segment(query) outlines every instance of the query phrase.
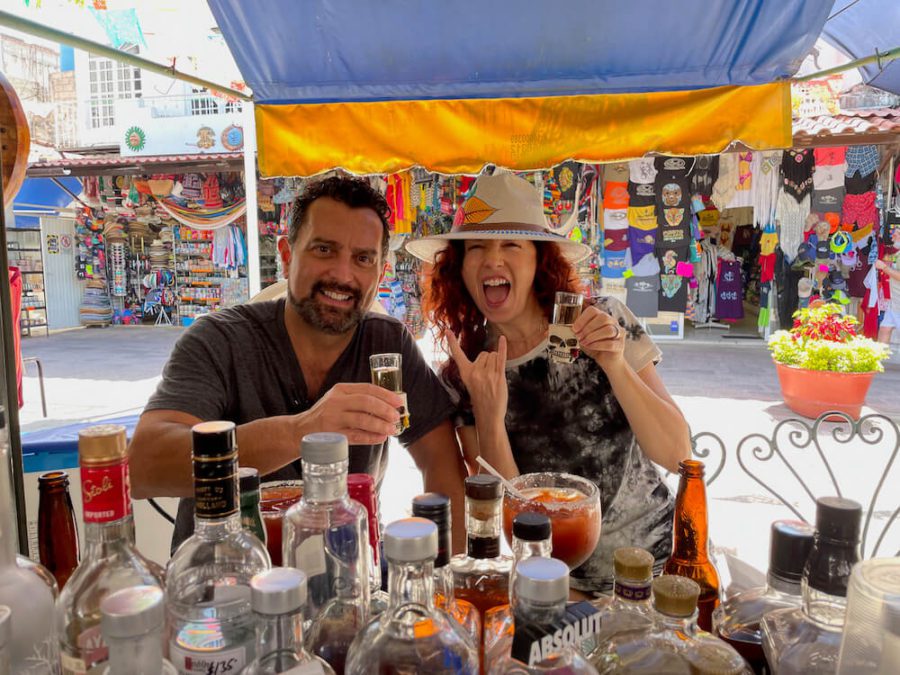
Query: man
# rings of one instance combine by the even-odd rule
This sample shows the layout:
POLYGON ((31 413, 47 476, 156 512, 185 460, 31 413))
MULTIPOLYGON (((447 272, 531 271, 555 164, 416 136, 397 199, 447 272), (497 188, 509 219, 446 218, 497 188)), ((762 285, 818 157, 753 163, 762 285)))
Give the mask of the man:
MULTIPOLYGON (((402 354, 402 381, 409 401, 410 427, 399 436, 423 474, 425 490, 451 495, 454 511, 454 549, 464 549, 463 481, 465 470, 449 417, 452 407, 445 391, 424 361, 407 329, 394 319, 364 311, 371 306, 384 271, 389 236, 386 201, 362 179, 333 177, 312 184, 295 203, 288 236, 277 243, 287 278, 287 299, 244 305, 217 312, 196 322, 178 341, 165 368, 163 378, 140 418, 129 452, 134 497, 175 496, 185 498, 193 495, 191 460, 191 426, 205 420, 226 419, 236 423, 240 465, 256 467, 267 480, 300 478, 300 440, 308 433, 324 431, 346 434, 351 445, 350 471, 371 473, 380 486, 387 460, 387 440, 399 418, 400 397, 370 383, 369 355, 394 351, 402 354)), ((189 536, 192 526, 193 500, 181 499, 172 546, 189 536)))

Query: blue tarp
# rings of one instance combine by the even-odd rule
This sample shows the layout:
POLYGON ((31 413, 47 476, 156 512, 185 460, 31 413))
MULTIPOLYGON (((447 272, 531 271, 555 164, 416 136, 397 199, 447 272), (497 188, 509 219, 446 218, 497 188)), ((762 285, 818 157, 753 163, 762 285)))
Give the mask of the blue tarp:
POLYGON ((245 0, 209 0, 209 5, 239 67, 257 102, 264 103, 516 97, 692 89, 717 86, 762 84, 793 75, 814 44, 832 8, 833 0, 630 0, 623 2, 580 0, 559 3, 524 0, 457 0, 448 3, 425 0, 390 0, 354 2, 343 0, 272 0, 252 3, 245 0))
MULTIPOLYGON (((41 178, 27 177, 14 199, 15 227, 22 228, 39 228, 38 216, 30 216, 21 212, 34 211, 43 215, 48 211, 68 206, 73 200, 70 196, 49 178, 41 178)), ((63 177, 58 180, 72 192, 77 195, 81 193, 82 187, 79 179, 72 177, 63 177)))
MULTIPOLYGON (((826 23, 822 37, 828 42, 846 54, 853 60, 889 50, 900 46, 900 0, 836 0, 831 17, 826 23)), ((883 69, 876 63, 865 66, 861 69, 865 82, 879 88, 900 95, 900 59, 883 65, 883 69)))

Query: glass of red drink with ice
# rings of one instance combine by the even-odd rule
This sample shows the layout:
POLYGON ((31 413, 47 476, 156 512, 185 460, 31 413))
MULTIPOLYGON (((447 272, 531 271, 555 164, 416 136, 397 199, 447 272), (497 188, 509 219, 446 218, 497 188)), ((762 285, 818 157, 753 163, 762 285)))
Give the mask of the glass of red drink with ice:
POLYGON ((592 481, 571 474, 551 472, 522 474, 509 481, 522 496, 518 496, 506 490, 503 502, 503 527, 506 539, 512 545, 512 521, 521 512, 530 511, 544 513, 550 518, 552 526, 552 555, 574 569, 588 560, 596 548, 600 537, 601 521, 600 490, 592 481))
POLYGON ((303 483, 300 479, 265 482, 260 487, 260 509, 267 536, 266 546, 271 558, 273 566, 282 566, 282 529, 284 515, 291 506, 300 500, 303 493, 303 483))

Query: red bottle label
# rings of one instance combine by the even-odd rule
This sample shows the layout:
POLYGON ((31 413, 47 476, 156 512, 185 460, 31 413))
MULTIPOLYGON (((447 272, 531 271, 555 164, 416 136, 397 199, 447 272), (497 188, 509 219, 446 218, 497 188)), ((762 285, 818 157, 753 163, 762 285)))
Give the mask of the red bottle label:
POLYGON ((88 466, 81 467, 81 479, 84 522, 89 523, 101 523, 115 521, 131 515, 132 511, 129 474, 127 460, 120 463, 100 467, 88 466))

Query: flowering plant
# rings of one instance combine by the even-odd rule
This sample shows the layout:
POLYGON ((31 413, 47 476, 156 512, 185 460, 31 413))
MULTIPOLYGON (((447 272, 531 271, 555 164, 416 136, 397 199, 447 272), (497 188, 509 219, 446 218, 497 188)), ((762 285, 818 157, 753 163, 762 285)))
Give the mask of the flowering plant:
POLYGON ((795 312, 793 328, 789 331, 779 330, 770 337, 768 347, 777 363, 809 370, 849 373, 883 372, 882 361, 888 358, 890 351, 886 345, 857 334, 858 321, 853 317, 845 316, 840 305, 832 303, 813 306, 795 312))

